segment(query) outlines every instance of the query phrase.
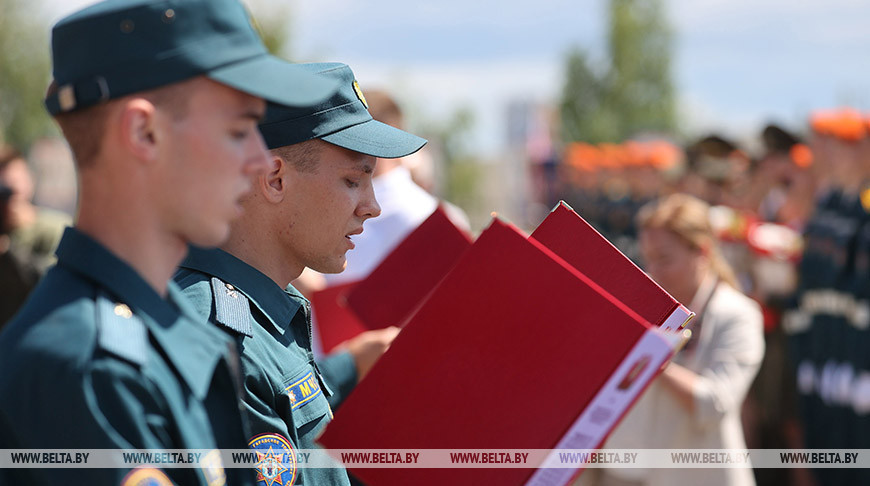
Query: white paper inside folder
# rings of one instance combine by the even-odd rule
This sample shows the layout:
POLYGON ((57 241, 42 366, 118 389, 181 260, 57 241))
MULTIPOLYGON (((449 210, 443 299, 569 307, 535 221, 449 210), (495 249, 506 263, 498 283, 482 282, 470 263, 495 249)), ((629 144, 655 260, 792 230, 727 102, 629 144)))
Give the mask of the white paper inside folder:
POLYGON ((659 327, 649 328, 635 344, 606 382, 527 482, 525 486, 558 486, 567 484, 582 466, 565 464, 560 460, 559 453, 568 450, 586 451, 597 448, 614 428, 662 366, 687 342, 692 332, 684 328, 695 315, 684 306, 680 305, 659 327))

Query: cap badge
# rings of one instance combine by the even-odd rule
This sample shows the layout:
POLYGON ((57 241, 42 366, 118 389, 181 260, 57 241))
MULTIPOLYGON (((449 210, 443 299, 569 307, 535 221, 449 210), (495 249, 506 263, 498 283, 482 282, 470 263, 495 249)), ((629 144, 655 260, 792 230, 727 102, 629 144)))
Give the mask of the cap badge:
POLYGON ((353 88, 357 96, 358 97, 365 107, 367 109, 369 108, 368 104, 358 83, 355 79, 353 82, 353 88))

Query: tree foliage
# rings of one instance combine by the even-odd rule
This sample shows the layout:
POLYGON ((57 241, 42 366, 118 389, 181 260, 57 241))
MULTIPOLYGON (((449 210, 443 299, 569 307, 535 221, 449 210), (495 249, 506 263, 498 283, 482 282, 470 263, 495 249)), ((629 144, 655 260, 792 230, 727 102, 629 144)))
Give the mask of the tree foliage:
POLYGON ((4 141, 24 150, 37 138, 53 133, 53 125, 43 105, 43 100, 50 78, 50 64, 48 26, 44 25, 33 12, 39 7, 34 2, 25 0, 1 0, 0 5, 0 67, 0 140, 4 141))
POLYGON ((474 117, 472 111, 465 106, 455 111, 448 122, 441 127, 437 134, 441 142, 444 161, 445 177, 443 192, 444 198, 464 208, 468 208, 473 205, 477 192, 479 172, 478 164, 470 154, 468 148, 468 136, 474 124, 474 117))
MULTIPOLYGON (((45 22, 43 17, 37 14, 42 2, 30 0, 0 0, 0 140, 25 151, 36 139, 57 132, 42 103, 50 78, 50 27, 45 22)), ((254 0, 250 3, 265 45, 273 54, 285 56, 290 49, 290 9, 285 4, 278 5, 260 0, 254 0)))
POLYGON ((264 0, 246 0, 251 12, 258 32, 268 51, 274 55, 292 60, 290 56, 292 52, 292 30, 291 26, 292 16, 290 8, 286 3, 276 2, 268 2, 264 0))
POLYGON ((671 133, 676 129, 674 91, 670 70, 672 35, 665 16, 661 0, 609 0, 609 26, 607 60, 604 66, 596 66, 584 50, 577 48, 568 54, 566 66, 566 80, 561 100, 562 137, 564 141, 618 142, 644 131, 655 131, 671 133))

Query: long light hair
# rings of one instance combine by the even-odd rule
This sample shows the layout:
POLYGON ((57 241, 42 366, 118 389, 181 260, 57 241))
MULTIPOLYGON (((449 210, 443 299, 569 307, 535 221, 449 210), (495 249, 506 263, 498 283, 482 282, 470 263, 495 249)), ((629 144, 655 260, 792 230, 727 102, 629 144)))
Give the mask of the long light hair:
POLYGON ((711 269, 722 281, 738 289, 740 289, 735 273, 723 256, 719 248, 710 222, 709 211, 710 207, 707 203, 693 196, 686 194, 675 194, 658 199, 646 205, 638 212, 637 219, 638 227, 642 229, 662 229, 670 231, 695 250, 702 251, 706 248, 711 269))

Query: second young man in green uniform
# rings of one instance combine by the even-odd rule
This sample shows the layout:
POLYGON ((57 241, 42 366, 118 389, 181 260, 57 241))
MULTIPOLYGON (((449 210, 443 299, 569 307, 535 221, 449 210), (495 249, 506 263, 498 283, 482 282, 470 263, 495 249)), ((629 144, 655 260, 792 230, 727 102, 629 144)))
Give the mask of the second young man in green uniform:
MULTIPOLYGON (((244 381, 244 409, 253 433, 248 445, 262 454, 284 450, 282 468, 261 470, 258 477, 265 485, 279 478, 285 484, 348 484, 347 472, 339 468, 306 469, 294 465, 294 449, 315 449, 314 439, 333 416, 326 396, 332 393, 311 352, 310 303, 289 284, 307 267, 329 274, 344 270, 347 251, 353 248, 352 236, 363 231, 363 222, 381 213, 370 182, 377 157, 388 158, 405 156, 423 147, 425 140, 371 119, 364 97, 350 69, 341 63, 301 65, 311 72, 340 81, 339 91, 325 102, 312 108, 293 109, 270 106, 260 128, 272 156, 269 171, 255 182, 255 189, 243 202, 245 216, 232 224, 230 240, 218 250, 192 250, 175 279, 202 314, 236 338, 241 352, 244 381)), ((345 354, 345 377, 356 381, 356 372, 345 354)))

